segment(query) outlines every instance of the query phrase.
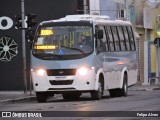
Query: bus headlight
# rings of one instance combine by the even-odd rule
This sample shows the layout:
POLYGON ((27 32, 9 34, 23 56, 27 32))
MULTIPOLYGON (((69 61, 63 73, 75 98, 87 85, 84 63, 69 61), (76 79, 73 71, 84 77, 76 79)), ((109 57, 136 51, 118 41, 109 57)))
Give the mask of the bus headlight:
POLYGON ((37 69, 37 74, 41 76, 44 76, 45 72, 45 70, 43 69, 39 69, 38 71, 37 69))
POLYGON ((78 69, 78 73, 83 76, 87 74, 89 70, 89 68, 83 67, 82 67, 78 69))

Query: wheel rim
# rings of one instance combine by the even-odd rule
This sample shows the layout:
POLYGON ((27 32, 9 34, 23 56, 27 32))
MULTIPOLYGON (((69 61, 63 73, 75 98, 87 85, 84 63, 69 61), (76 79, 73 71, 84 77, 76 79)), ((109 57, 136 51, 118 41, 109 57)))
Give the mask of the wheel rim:
POLYGON ((127 88, 126 81, 124 85, 124 91, 126 95, 127 92, 127 88))
POLYGON ((102 94, 102 85, 100 81, 99 83, 99 93, 98 93, 100 97, 102 94))

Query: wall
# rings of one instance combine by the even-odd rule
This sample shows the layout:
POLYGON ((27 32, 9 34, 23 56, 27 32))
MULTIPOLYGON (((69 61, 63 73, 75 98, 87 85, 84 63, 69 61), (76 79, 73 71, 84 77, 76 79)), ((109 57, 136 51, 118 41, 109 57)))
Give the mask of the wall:
POLYGON ((157 24, 156 20, 158 15, 160 15, 160 5, 156 7, 151 7, 147 5, 146 1, 142 0, 135 0, 136 14, 136 29, 138 33, 139 33, 141 37, 140 44, 140 72, 141 70, 140 76, 140 80, 143 82, 148 84, 148 79, 151 78, 155 77, 156 69, 156 53, 155 46, 153 44, 154 39, 157 37, 156 32, 157 24), (148 43, 148 47, 144 52, 145 45, 144 47, 144 42, 146 42, 148 43), (144 58, 144 57, 147 53, 148 58, 144 58), (149 71, 145 71, 144 67, 145 68, 149 69, 147 70, 149 71), (146 61, 148 61, 147 64, 146 63, 145 65, 146 61), (146 76, 144 76, 144 74, 148 75, 146 76), (146 72, 148 73, 144 73, 145 72, 146 72))
POLYGON ((117 4, 113 2, 111 2, 107 0, 100 0, 100 15, 107 15, 113 20, 117 19, 118 15, 117 14, 117 4))
MULTIPOLYGON (((14 18, 15 14, 21 14, 21 0, 1 0, 0 3, 0 90, 22 90, 24 89, 23 76, 23 70, 22 49, 22 39, 21 30, 15 29, 15 20, 14 18)), ((78 5, 78 0, 24 0, 25 2, 25 13, 32 13, 37 14, 37 21, 38 23, 45 20, 57 19, 58 18, 63 17, 68 14, 75 14, 77 13, 78 5)), ((29 84, 29 79, 30 79, 29 75, 30 69, 29 70, 30 62, 30 44, 26 42, 27 60, 27 84, 29 84)), ((36 28, 37 25, 31 29, 35 30, 36 28)))

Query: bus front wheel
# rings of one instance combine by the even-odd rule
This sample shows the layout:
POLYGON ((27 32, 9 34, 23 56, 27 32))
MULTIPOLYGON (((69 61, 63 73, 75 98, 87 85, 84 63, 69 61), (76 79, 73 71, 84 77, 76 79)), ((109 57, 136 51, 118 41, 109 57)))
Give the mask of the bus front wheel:
POLYGON ((47 98, 47 96, 45 92, 36 92, 37 101, 40 103, 46 102, 47 98))
POLYGON ((91 92, 91 98, 95 100, 100 100, 102 98, 103 92, 103 86, 102 88, 103 85, 101 81, 99 81, 98 86, 98 90, 94 91, 91 92))

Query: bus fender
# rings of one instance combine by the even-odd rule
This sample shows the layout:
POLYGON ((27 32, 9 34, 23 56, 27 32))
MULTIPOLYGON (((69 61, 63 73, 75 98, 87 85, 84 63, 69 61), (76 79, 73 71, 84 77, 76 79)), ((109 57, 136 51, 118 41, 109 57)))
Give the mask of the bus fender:
POLYGON ((97 71, 96 75, 95 88, 95 90, 98 90, 98 86, 99 78, 100 74, 103 74, 104 77, 104 72, 102 68, 101 68, 97 71))
POLYGON ((128 73, 127 67, 124 67, 122 71, 120 82, 120 88, 124 87, 123 86, 123 78, 126 71, 127 75, 128 73))

